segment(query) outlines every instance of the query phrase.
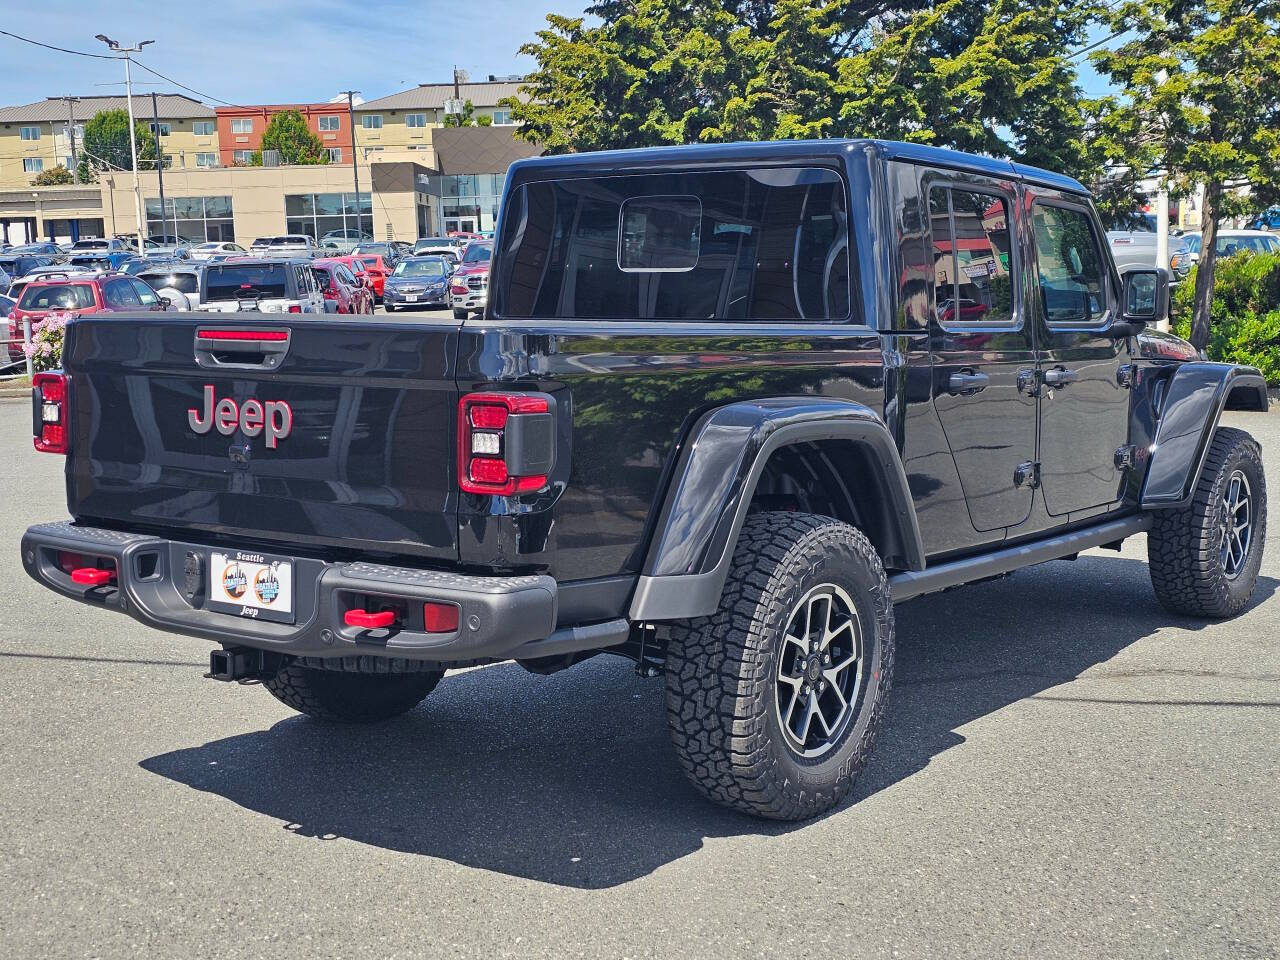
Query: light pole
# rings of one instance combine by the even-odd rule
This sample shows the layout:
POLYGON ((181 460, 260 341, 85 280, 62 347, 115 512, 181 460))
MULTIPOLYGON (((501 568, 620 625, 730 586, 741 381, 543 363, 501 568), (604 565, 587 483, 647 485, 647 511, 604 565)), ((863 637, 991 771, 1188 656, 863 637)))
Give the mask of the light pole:
MULTIPOLYGON (((133 47, 122 47, 115 41, 99 33, 95 38, 106 44, 113 52, 122 56, 126 64, 126 97, 128 110, 129 138, 133 170, 133 183, 137 224, 137 249, 140 256, 145 253, 144 232, 145 226, 138 173, 138 164, 136 144, 136 130, 132 100, 131 86, 130 55, 155 42, 150 40, 141 42, 133 47)), ((156 140, 158 146, 158 130, 156 140)))
MULTIPOLYGON (((357 226, 357 233, 362 232, 362 207, 359 193, 358 160, 355 135, 353 97, 361 91, 348 90, 341 92, 346 95, 348 103, 349 121, 353 170, 353 179, 354 183, 357 226)), ((370 236, 372 235, 372 222, 370 236)))

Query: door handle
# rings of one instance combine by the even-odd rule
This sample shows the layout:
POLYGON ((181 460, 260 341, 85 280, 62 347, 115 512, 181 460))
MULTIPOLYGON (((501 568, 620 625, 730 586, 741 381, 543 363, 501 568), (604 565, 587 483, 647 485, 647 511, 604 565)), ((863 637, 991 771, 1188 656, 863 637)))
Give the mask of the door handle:
POLYGON ((1062 387, 1079 380, 1079 372, 1060 367, 1049 369, 1044 371, 1043 380, 1046 385, 1050 387, 1062 387))
POLYGON ((984 390, 989 384, 989 376, 984 373, 964 370, 950 374, 948 382, 948 392, 953 395, 972 395, 984 390))

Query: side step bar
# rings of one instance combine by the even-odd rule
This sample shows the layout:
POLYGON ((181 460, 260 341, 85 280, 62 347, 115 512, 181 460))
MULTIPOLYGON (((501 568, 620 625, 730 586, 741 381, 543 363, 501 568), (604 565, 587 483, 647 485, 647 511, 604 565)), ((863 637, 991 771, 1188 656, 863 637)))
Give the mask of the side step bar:
POLYGON ((1005 574, 1017 569, 1073 555, 1090 548, 1118 542, 1132 535, 1150 530, 1153 520, 1150 514, 1139 514, 1128 517, 971 557, 947 561, 923 570, 898 573, 888 577, 894 603, 971 582, 1005 574))

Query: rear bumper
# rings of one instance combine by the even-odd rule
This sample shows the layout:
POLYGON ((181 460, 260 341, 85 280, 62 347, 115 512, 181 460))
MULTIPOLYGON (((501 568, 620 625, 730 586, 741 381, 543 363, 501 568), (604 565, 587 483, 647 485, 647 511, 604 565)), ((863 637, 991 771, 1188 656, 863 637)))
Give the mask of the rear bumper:
MULTIPOLYGON (((294 558, 295 624, 250 619, 203 608, 211 546, 60 522, 29 527, 21 542, 22 563, 30 576, 50 589, 81 602, 119 610, 143 624, 167 631, 289 655, 320 657, 363 655, 429 660, 443 663, 495 659, 527 659, 565 651, 566 631, 556 632, 557 583, 549 576, 471 576, 362 562, 333 563, 307 558, 294 558), (344 612, 367 605, 369 597, 410 606, 430 601, 456 603, 460 609, 458 630, 448 634, 426 633, 406 628, 364 629, 344 625, 344 612), (115 561, 116 582, 102 587, 76 584, 57 562, 60 551, 115 561), (202 558, 196 596, 188 599, 185 566, 191 554, 202 558)), ((625 641, 625 621, 618 621, 611 634, 592 636, 569 632, 591 647, 570 644, 578 649, 608 646, 625 641)))

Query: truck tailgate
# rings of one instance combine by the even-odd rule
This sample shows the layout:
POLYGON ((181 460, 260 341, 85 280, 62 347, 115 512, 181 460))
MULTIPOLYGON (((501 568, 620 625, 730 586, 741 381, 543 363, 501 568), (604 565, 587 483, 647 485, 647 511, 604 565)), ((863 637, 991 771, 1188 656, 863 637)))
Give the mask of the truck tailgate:
POLYGON ((107 314, 77 320, 68 325, 63 364, 70 379, 70 446, 67 476, 69 510, 79 519, 124 523, 136 528, 177 528, 278 546, 301 545, 444 559, 457 559, 457 487, 454 481, 456 388, 454 370, 460 323, 451 319, 388 322, 244 313, 232 316, 107 314))

